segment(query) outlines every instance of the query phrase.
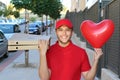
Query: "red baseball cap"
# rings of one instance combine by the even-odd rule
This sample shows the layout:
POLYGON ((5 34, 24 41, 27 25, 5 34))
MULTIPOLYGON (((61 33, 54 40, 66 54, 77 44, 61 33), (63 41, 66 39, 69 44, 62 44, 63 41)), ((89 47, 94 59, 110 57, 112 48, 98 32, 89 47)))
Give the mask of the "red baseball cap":
POLYGON ((56 29, 57 29, 63 25, 66 25, 67 27, 72 29, 73 27, 72 22, 68 19, 61 19, 57 21, 56 24, 56 29))

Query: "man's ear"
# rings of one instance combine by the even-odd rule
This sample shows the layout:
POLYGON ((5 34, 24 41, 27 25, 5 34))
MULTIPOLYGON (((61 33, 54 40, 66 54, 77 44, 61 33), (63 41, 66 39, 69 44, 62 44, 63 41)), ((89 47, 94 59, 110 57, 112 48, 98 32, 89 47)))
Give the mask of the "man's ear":
POLYGON ((72 33, 73 35, 73 31, 72 29, 72 33))
POLYGON ((55 29, 55 34, 57 31, 57 29, 55 29))

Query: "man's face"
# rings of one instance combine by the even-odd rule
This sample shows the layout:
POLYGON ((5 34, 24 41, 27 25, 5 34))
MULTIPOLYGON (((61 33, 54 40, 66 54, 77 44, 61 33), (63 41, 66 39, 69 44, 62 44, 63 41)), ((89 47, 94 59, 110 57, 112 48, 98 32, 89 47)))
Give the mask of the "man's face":
POLYGON ((61 28, 56 29, 56 34, 58 38, 58 42, 61 44, 66 45, 68 44, 71 38, 72 34, 72 29, 68 28, 68 27, 64 25, 60 27, 61 28))

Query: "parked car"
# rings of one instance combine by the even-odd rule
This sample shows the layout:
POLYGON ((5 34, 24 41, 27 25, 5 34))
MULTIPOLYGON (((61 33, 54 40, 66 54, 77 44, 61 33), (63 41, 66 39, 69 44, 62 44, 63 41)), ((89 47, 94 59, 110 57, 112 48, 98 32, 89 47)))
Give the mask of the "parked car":
POLYGON ((45 27, 43 22, 41 21, 37 21, 33 22, 39 24, 39 28, 40 27, 42 32, 45 31, 45 27))
POLYGON ((2 30, 0 30, 0 59, 2 57, 7 58, 8 56, 8 41, 4 34, 2 30))
POLYGON ((20 32, 20 28, 18 24, 10 23, 0 23, 0 29, 5 33, 15 33, 20 32))
POLYGON ((41 29, 39 25, 40 24, 34 23, 29 23, 29 34, 38 34, 36 35, 41 34, 41 29))

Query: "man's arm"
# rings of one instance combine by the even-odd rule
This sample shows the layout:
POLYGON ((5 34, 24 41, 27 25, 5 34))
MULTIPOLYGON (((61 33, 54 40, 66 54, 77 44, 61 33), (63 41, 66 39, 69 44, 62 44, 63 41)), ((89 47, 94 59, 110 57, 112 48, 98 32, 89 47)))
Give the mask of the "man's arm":
POLYGON ((44 40, 40 40, 39 43, 40 59, 40 63, 39 70, 39 75, 41 80, 49 80, 50 74, 50 72, 47 65, 46 53, 48 48, 49 41, 44 40))
POLYGON ((94 48, 95 52, 94 57, 94 61, 92 66, 90 70, 85 72, 82 72, 82 74, 85 79, 86 80, 94 80, 97 70, 98 63, 100 58, 102 55, 103 54, 102 49, 98 48, 94 48))

